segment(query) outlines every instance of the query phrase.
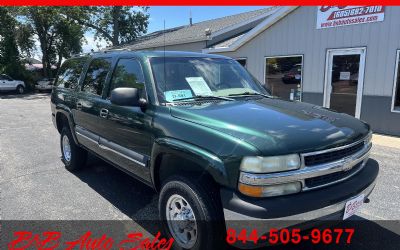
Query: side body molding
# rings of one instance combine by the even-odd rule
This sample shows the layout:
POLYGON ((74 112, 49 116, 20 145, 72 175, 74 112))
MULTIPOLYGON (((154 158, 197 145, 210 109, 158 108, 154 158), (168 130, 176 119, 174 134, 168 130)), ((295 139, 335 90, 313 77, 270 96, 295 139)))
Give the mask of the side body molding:
POLYGON ((225 170, 223 161, 218 157, 208 151, 191 144, 178 140, 170 138, 159 138, 154 141, 152 149, 152 153, 150 165, 150 170, 152 182, 155 184, 155 168, 156 160, 160 155, 167 154, 172 154, 177 155, 191 161, 198 163, 198 165, 202 166, 202 170, 206 171, 213 177, 215 181, 221 184, 226 183, 227 175, 225 170))

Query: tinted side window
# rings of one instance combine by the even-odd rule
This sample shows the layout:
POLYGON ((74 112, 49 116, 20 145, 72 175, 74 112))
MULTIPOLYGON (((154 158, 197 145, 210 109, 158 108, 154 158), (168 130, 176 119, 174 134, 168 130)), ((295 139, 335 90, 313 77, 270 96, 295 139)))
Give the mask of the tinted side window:
POLYGON ((97 95, 101 95, 103 87, 105 83, 107 75, 110 69, 111 63, 111 58, 98 58, 93 60, 92 61, 89 67, 85 78, 83 83, 82 90, 85 92, 97 95))
POLYGON ((134 88, 143 89, 144 85, 144 78, 142 70, 140 64, 137 60, 133 59, 120 59, 117 64, 114 71, 113 76, 111 80, 111 90, 120 87, 127 87, 134 88))
POLYGON ((68 60, 62 65, 59 71, 58 76, 55 81, 55 85, 61 87, 74 89, 79 83, 79 79, 82 72, 83 67, 87 59, 88 58, 82 57, 84 58, 76 58, 68 60))
POLYGON ((3 74, 1 75, 0 76, 0 80, 12 81, 13 79, 7 75, 3 74))

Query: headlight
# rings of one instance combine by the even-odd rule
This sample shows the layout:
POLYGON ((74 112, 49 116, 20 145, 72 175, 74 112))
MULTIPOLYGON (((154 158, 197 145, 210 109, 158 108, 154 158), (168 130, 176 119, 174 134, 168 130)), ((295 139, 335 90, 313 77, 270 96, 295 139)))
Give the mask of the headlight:
POLYGON ((298 154, 291 154, 289 155, 278 156, 266 157, 244 157, 241 163, 240 168, 241 171, 252 173, 270 173, 286 171, 292 170, 299 169, 301 165, 301 161, 298 154))
POLYGON ((299 182, 293 182, 289 183, 279 184, 274 185, 262 186, 254 186, 241 183, 239 183, 238 188, 240 192, 246 195, 253 197, 271 197, 275 196, 291 194, 300 192, 302 187, 301 183, 299 182))
POLYGON ((370 131, 367 136, 365 140, 365 144, 367 145, 371 143, 372 139, 372 131, 370 131))

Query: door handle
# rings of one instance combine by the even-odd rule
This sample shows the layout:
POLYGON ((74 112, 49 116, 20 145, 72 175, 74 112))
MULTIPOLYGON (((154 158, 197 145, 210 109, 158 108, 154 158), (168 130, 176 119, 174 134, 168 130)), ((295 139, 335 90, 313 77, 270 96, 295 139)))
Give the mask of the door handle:
POLYGON ((78 102, 76 104, 76 108, 80 110, 82 107, 82 103, 78 102))
POLYGON ((103 107, 100 111, 100 117, 105 118, 107 118, 108 114, 108 110, 104 108, 103 107))

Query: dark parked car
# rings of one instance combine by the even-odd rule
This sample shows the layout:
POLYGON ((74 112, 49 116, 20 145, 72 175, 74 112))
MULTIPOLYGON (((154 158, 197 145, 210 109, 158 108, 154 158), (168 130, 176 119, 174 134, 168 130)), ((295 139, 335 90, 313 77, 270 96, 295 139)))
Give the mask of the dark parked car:
POLYGON ((297 64, 299 65, 296 65, 283 75, 282 80, 285 84, 297 84, 301 82, 301 78, 302 68, 301 64, 297 64))
MULTIPOLYGON (((285 228, 303 220, 317 221, 322 218, 345 219, 353 214, 367 198, 374 187, 379 168, 376 162, 369 159, 371 144, 371 131, 369 125, 351 116, 306 103, 286 101, 273 97, 235 60, 222 56, 180 52, 151 52, 107 51, 66 60, 60 70, 51 97, 51 107, 53 121, 60 134, 60 143, 63 162, 68 170, 74 171, 84 166, 89 151, 150 186, 159 192, 159 213, 167 235, 174 238, 176 246, 186 249, 217 249, 225 240, 224 234, 226 227, 241 230, 248 221, 250 227, 264 226, 258 234, 268 233, 268 226, 280 221, 285 228)), ((239 247, 250 247, 244 244, 239 247)))

